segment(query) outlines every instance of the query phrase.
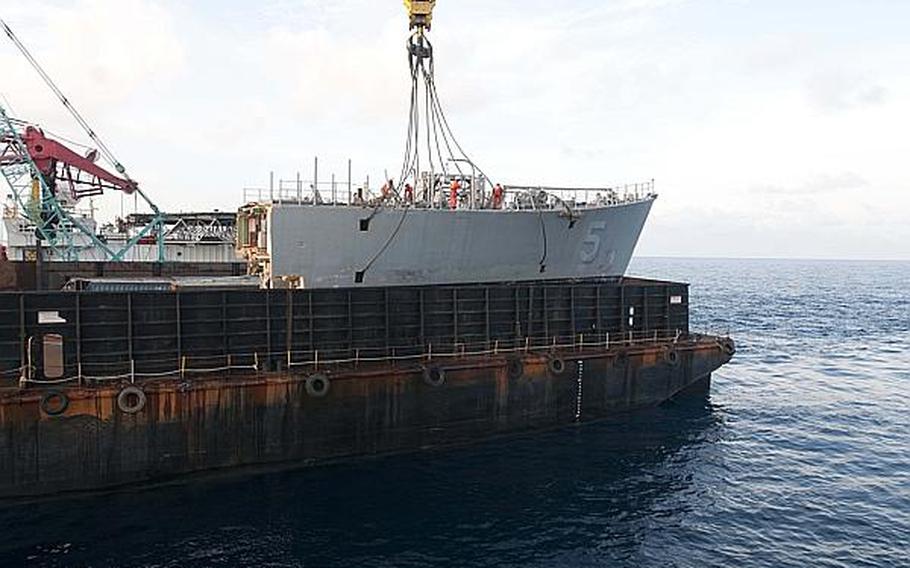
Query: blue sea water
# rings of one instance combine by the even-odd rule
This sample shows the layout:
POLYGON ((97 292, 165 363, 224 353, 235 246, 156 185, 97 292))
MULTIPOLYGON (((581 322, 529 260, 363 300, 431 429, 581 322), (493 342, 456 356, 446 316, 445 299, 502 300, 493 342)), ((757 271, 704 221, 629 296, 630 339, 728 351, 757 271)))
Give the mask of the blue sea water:
POLYGON ((733 334, 740 348, 733 362, 716 373, 709 397, 685 399, 612 423, 602 423, 461 448, 322 468, 226 479, 193 481, 181 485, 0 508, 0 567, 406 566, 659 567, 910 566, 910 263, 637 259, 632 274, 690 281, 693 329, 733 334))

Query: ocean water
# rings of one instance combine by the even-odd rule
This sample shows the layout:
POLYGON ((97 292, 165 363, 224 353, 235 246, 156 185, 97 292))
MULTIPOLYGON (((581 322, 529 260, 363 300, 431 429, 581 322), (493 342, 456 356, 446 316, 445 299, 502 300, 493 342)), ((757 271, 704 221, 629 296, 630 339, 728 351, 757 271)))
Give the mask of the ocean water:
POLYGON ((608 422, 461 448, 308 470, 188 482, 180 485, 0 508, 0 567, 404 566, 659 567, 910 566, 910 263, 637 259, 630 271, 637 275, 686 280, 692 283, 692 329, 733 334, 740 348, 733 362, 716 373, 710 396, 680 400, 616 423, 608 422))

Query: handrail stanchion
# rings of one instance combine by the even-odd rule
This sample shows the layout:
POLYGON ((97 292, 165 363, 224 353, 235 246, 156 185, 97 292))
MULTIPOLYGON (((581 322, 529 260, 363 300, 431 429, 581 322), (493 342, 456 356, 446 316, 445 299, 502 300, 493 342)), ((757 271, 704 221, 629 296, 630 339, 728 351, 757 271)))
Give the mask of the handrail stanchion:
POLYGON ((314 171, 313 184, 312 186, 314 191, 312 201, 312 205, 315 206, 317 201, 317 196, 319 192, 318 185, 318 156, 314 156, 314 171))

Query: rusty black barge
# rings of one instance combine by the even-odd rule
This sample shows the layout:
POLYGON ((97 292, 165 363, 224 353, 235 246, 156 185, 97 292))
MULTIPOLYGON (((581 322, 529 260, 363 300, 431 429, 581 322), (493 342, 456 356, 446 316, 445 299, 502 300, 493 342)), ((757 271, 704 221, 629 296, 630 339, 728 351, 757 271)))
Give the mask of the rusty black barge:
POLYGON ((329 460, 423 449, 594 420, 659 403, 710 379, 711 373, 730 359, 735 349, 732 340, 689 333, 687 284, 628 278, 575 282, 539 282, 481 285, 305 290, 230 290, 22 292, 0 293, 0 495, 9 498, 94 489, 167 479, 186 474, 242 466, 283 463, 316 464, 329 460))

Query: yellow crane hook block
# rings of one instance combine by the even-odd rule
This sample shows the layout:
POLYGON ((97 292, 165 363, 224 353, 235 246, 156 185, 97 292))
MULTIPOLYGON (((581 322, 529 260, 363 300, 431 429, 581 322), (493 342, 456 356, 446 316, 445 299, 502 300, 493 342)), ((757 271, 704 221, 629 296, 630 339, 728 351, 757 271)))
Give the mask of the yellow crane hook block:
POLYGON ((432 13, 437 0, 404 0, 404 3, 409 13, 410 19, 410 29, 421 28, 429 30, 431 27, 432 17, 432 13))

